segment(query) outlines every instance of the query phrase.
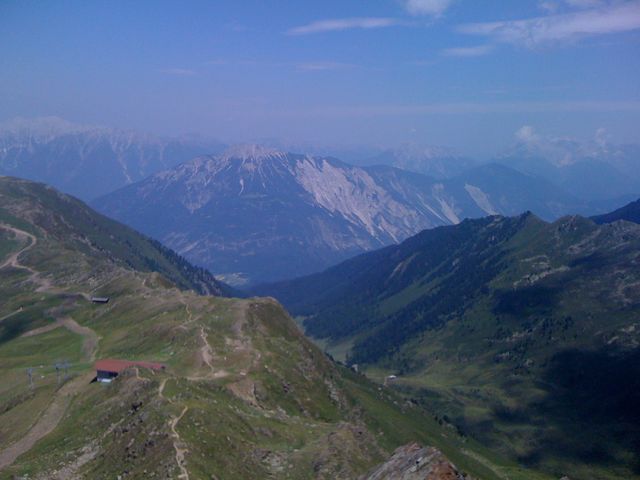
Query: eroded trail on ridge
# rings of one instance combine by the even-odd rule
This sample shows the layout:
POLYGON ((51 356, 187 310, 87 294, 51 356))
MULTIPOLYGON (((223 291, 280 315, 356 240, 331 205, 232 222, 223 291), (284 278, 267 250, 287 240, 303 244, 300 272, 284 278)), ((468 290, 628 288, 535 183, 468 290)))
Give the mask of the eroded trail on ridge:
POLYGON ((33 235, 27 232, 5 224, 0 224, 0 228, 12 232, 16 237, 29 240, 29 244, 17 251, 11 254, 0 267, 0 269, 9 266, 16 268, 20 268, 28 270, 33 273, 35 273, 34 269, 21 265, 18 261, 18 257, 23 253, 27 251, 37 244, 37 238, 33 235))
POLYGON ((50 280, 42 277, 41 273, 19 262, 19 257, 26 252, 36 246, 38 242, 37 237, 30 233, 20 229, 4 224, 0 224, 0 228, 7 230, 13 233, 16 237, 29 240, 29 244, 9 256, 5 262, 0 267, 0 269, 8 267, 25 270, 29 272, 30 274, 29 280, 38 285, 37 292, 52 290, 53 286, 50 280))
MULTIPOLYGON (((202 381, 218 379, 230 375, 224 370, 215 368, 214 364, 215 356, 213 349, 208 339, 205 325, 201 324, 198 327, 200 343, 199 357, 209 370, 207 374, 200 376, 193 376, 187 377, 187 381, 202 381)), ((189 480, 189 475, 186 465, 186 456, 189 452, 177 429, 179 423, 190 408, 185 405, 179 414, 171 417, 169 424, 175 452, 175 459, 180 471, 178 478, 189 480)), ((233 343, 236 350, 251 351, 251 342, 244 332, 244 328, 247 322, 247 315, 248 303, 240 301, 233 306, 233 321, 232 330, 234 337, 233 343)), ((182 300, 188 319, 182 324, 183 328, 195 323, 197 319, 192 313, 187 300, 183 298, 182 300)), ((172 400, 164 396, 164 390, 169 378, 165 378, 159 383, 158 395, 169 403, 174 404, 172 400)))
MULTIPOLYGON (((42 273, 29 266, 25 265, 19 261, 19 257, 26 252, 30 250, 38 244, 37 237, 26 231, 4 224, 0 224, 0 228, 10 231, 19 238, 28 240, 29 244, 17 251, 13 253, 0 265, 0 269, 9 267, 28 271, 30 275, 28 280, 37 285, 36 292, 45 292, 54 294, 69 293, 61 289, 57 289, 53 284, 51 279, 43 277, 42 273)), ((90 300, 90 295, 85 292, 75 292, 75 294, 81 296, 86 300, 90 300)))
POLYGON ((185 456, 188 451, 189 450, 182 445, 184 445, 179 434, 176 429, 176 426, 186 413, 189 407, 185 406, 179 416, 173 418, 169 423, 174 439, 174 448, 176 453, 175 456, 177 464, 181 472, 178 476, 178 478, 189 479, 189 474, 185 466, 185 456))
MULTIPOLYGON (((0 471, 13 463, 18 457, 31 449, 35 443, 53 431, 62 418, 73 398, 82 388, 90 382, 94 374, 90 372, 70 380, 55 392, 53 399, 26 434, 26 435, 0 452, 0 471)), ((94 331, 78 324, 73 319, 66 317, 56 322, 53 326, 58 327, 63 326, 73 332, 83 336, 83 350, 88 360, 93 361, 96 356, 98 337, 94 331)))
MULTIPOLYGON (((185 465, 185 457, 189 450, 185 446, 185 444, 182 440, 176 428, 179 422, 184 416, 188 410, 188 406, 184 406, 180 414, 171 418, 168 423, 173 439, 173 445, 175 452, 175 460, 181 472, 177 477, 188 480, 190 477, 185 465)), ((158 390, 158 395, 163 399, 170 403, 173 403, 173 401, 165 397, 163 392, 169 378, 165 378, 160 382, 158 390)))
MULTIPOLYGON (((0 452, 0 470, 9 466, 21 455, 27 452, 41 439, 53 431, 62 418, 73 398, 93 377, 93 371, 71 379, 56 391, 52 400, 24 436, 0 452)), ((38 285, 36 291, 57 294, 63 292, 53 287, 51 280, 44 278, 41 273, 30 267, 20 263, 19 258, 22 254, 37 245, 37 238, 28 232, 8 225, 0 224, 0 228, 11 231, 18 237, 29 241, 28 245, 10 255, 6 261, 1 265, 0 269, 8 267, 26 270, 30 273, 29 281, 38 285)), ((95 331, 79 324, 69 316, 61 316, 54 313, 55 323, 27 332, 23 336, 31 336, 41 334, 59 327, 63 327, 83 337, 83 351, 88 361, 94 361, 96 356, 99 338, 95 331)), ((76 294, 88 299, 88 294, 82 292, 76 294)), ((21 311, 21 309, 2 318, 7 318, 21 311)))
POLYGON ((83 350, 89 361, 93 362, 96 357, 97 349, 99 338, 95 331, 78 323, 70 317, 64 317, 61 321, 64 327, 72 332, 82 336, 83 338, 83 350))

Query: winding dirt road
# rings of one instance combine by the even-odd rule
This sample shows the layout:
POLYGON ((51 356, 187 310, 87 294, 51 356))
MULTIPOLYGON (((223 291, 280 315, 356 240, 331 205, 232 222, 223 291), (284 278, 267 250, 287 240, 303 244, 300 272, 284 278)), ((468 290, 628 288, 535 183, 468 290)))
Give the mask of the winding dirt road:
MULTIPOLYGON (((56 391, 51 402, 29 430, 26 435, 0 452, 0 471, 9 466, 21 455, 28 451, 41 439, 53 431, 59 423, 73 398, 93 377, 93 372, 73 378, 56 391)), ((37 237, 27 232, 11 226, 0 224, 0 228, 13 232, 17 237, 29 240, 29 244, 20 250, 10 255, 7 260, 0 266, 0 270, 8 267, 26 270, 30 273, 29 280, 37 285, 37 292, 58 293, 62 292, 54 288, 50 280, 43 277, 41 273, 28 266, 21 264, 19 258, 22 254, 37 245, 37 237)), ((88 361, 95 360, 99 338, 97 334, 90 328, 82 326, 70 317, 66 316, 57 318, 54 324, 27 332, 24 336, 31 336, 40 334, 62 326, 83 337, 83 351, 88 361)), ((88 298, 88 293, 77 293, 84 298, 88 298)), ((19 312, 20 310, 2 318, 4 319, 19 312)))
POLYGON ((19 262, 19 257, 26 252, 36 246, 38 242, 37 237, 30 233, 12 226, 0 224, 0 228, 10 231, 19 238, 25 239, 29 239, 29 244, 18 251, 10 255, 4 263, 0 267, 2 269, 8 267, 25 270, 29 272, 30 274, 29 280, 38 285, 36 292, 42 292, 54 290, 51 280, 46 278, 42 277, 41 273, 28 266, 24 265, 19 262))

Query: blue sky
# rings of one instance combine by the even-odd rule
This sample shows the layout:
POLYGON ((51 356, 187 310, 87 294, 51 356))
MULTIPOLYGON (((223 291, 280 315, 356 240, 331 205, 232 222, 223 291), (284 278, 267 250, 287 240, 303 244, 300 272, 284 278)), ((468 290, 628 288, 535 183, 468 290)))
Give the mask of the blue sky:
POLYGON ((636 0, 294 0, 174 1, 4 1, 0 2, 0 119, 54 115, 76 122, 136 129, 164 134, 198 133, 228 141, 249 141, 266 138, 333 144, 393 145, 408 142, 450 146, 466 154, 489 155, 512 143, 517 129, 528 124, 544 134, 587 139, 604 127, 616 142, 640 142, 640 1, 636 0))

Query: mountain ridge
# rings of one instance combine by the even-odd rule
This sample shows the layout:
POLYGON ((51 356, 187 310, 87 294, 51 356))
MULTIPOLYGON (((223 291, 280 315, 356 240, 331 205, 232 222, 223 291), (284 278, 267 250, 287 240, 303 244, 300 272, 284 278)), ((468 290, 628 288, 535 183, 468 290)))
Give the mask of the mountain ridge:
POLYGON ((3 217, 25 218, 18 205, 12 205, 11 197, 18 197, 31 200, 30 213, 32 222, 37 225, 43 225, 60 238, 70 234, 70 241, 77 237, 70 232, 79 231, 84 232, 86 237, 78 242, 76 248, 81 250, 92 249, 121 264, 144 271, 156 271, 181 288, 192 289, 203 294, 229 295, 233 290, 218 281, 206 270, 192 266, 183 258, 157 241, 144 236, 121 224, 92 211, 80 201, 70 196, 63 194, 44 184, 11 177, 0 176, 0 196, 4 201, 0 208, 3 217), (65 216, 59 215, 48 217, 43 212, 52 208, 59 212, 64 212, 65 216))
POLYGON ((357 367, 380 382, 386 382, 450 419, 459 428, 519 462, 573 478, 636 478, 640 471, 635 445, 640 444, 640 421, 633 406, 637 400, 638 315, 640 311, 640 226, 623 220, 600 226, 588 219, 572 214, 549 224, 529 213, 513 218, 493 216, 427 230, 399 244, 361 255, 320 273, 285 282, 256 287, 251 293, 274 296, 292 312, 308 333, 333 356, 357 367))
POLYGON ((357 167, 329 157, 315 157, 250 146, 245 146, 217 156, 201 156, 98 199, 93 204, 97 209, 158 239, 195 263, 209 268, 225 280, 236 279, 256 283, 287 278, 320 270, 356 254, 401 241, 423 229, 458 222, 464 218, 482 216, 488 213, 515 213, 530 203, 545 216, 553 218, 568 210, 579 208, 580 202, 542 180, 533 179, 503 166, 493 165, 479 167, 458 178, 442 181, 387 166, 357 167), (500 190, 505 182, 514 184, 502 194, 500 190))
POLYGON ((95 126, 78 125, 56 117, 44 117, 32 119, 18 119, 0 124, 0 174, 22 177, 50 184, 61 190, 87 200, 92 199, 201 154, 220 150, 219 142, 181 138, 164 138, 149 134, 95 126))
POLYGON ((599 224, 611 223, 615 221, 625 220, 631 222, 640 224, 640 199, 639 199, 624 206, 610 213, 591 217, 593 221, 599 224))
POLYGON ((283 308, 274 299, 235 299, 201 295, 177 287, 159 274, 130 264, 140 255, 126 228, 92 213, 98 226, 78 220, 78 201, 45 186, 22 180, 1 178, 0 183, 0 298, 0 454, 0 477, 59 478, 202 478, 357 478, 386 460, 397 447, 414 441, 439 448, 433 462, 425 460, 425 468, 454 470, 440 452, 461 468, 481 478, 497 480, 507 473, 517 479, 549 477, 504 461, 471 440, 442 425, 420 407, 331 361, 305 337, 283 308), (165 365, 157 372, 137 366, 121 372, 108 386, 90 380, 95 376, 94 359, 147 360, 165 365), (90 296, 97 293, 110 298, 107 304, 91 303, 90 296))

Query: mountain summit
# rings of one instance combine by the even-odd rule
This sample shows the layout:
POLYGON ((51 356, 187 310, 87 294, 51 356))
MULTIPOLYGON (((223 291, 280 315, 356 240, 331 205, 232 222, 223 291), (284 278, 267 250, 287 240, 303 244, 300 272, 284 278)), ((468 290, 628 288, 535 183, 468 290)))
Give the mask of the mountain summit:
POLYGON ((356 254, 398 242, 426 228, 456 223, 464 218, 499 213, 517 213, 532 205, 541 215, 553 218, 575 203, 554 188, 535 181, 505 167, 487 166, 455 179, 443 181, 385 166, 359 168, 332 158, 289 153, 253 145, 231 147, 219 156, 201 156, 101 198, 94 203, 96 208, 158 239, 199 265, 205 266, 229 282, 236 283, 278 280, 318 271, 356 254), (525 191, 499 191, 505 183, 525 186, 525 191))

